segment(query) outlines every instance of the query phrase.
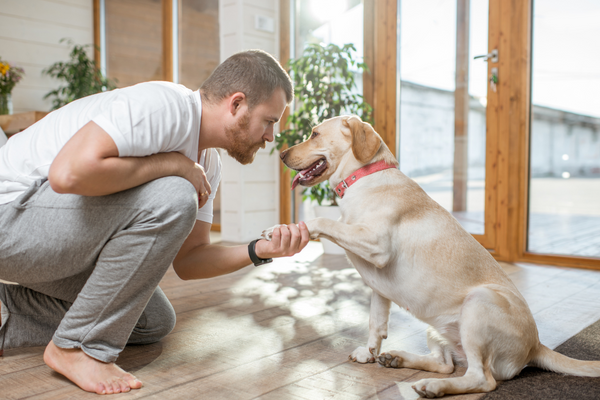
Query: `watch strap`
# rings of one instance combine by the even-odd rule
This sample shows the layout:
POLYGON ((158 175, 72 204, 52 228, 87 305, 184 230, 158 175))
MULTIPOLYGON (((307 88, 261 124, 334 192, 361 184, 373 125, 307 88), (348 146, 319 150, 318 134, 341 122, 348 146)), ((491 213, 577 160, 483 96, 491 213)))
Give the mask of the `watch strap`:
POLYGON ((256 255, 255 248, 257 242, 263 239, 256 239, 249 243, 248 248, 248 252, 251 260, 255 266, 258 266, 272 262, 273 260, 272 258, 264 259, 261 258, 256 255))

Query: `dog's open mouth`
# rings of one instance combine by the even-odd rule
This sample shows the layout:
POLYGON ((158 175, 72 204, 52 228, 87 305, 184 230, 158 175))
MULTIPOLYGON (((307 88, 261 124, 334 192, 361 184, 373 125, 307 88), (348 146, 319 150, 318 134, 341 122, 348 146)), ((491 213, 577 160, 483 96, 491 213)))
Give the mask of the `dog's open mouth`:
POLYGON ((307 168, 300 171, 297 174, 294 178, 292 184, 292 190, 299 184, 304 186, 311 183, 310 182, 314 179, 322 175, 327 168, 327 163, 325 158, 322 158, 311 165, 307 168))

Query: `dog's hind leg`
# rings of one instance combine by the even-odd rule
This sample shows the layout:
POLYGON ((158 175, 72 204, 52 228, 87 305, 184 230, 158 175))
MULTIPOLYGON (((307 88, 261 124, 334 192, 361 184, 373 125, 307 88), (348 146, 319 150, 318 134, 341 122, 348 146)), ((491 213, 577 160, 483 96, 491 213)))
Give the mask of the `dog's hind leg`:
POLYGON ((420 396, 430 398, 441 397, 447 394, 479 393, 493 391, 496 387, 496 381, 493 377, 489 368, 484 367, 481 357, 476 354, 469 354, 467 358, 469 365, 465 375, 456 378, 434 379, 423 379, 414 383, 412 387, 420 396))
POLYGON ((373 363, 381 348, 382 340, 387 338, 388 330, 388 322, 391 304, 391 300, 384 298, 373 290, 372 295, 370 309, 369 332, 369 338, 367 343, 367 347, 357 347, 348 358, 354 361, 361 363, 373 363))
POLYGON ((496 387, 496 381, 490 366, 490 360, 502 364, 510 363, 510 360, 501 360, 497 359, 499 355, 496 343, 502 341, 502 337, 491 336, 490 332, 503 332, 496 323, 509 305, 506 299, 495 291, 486 287, 479 287, 472 290, 465 299, 461 313, 460 322, 460 333, 461 343, 468 365, 465 375, 461 377, 440 379, 423 379, 415 383, 412 387, 420 396, 431 398, 443 396, 447 394, 477 393, 493 391, 496 387))
POLYGON ((431 353, 424 356, 402 351, 391 351, 388 353, 382 353, 378 358, 378 362, 385 367, 400 368, 410 368, 433 372, 448 374, 454 372, 454 366, 451 353, 451 347, 438 333, 433 327, 429 327, 427 334, 427 343, 431 353))

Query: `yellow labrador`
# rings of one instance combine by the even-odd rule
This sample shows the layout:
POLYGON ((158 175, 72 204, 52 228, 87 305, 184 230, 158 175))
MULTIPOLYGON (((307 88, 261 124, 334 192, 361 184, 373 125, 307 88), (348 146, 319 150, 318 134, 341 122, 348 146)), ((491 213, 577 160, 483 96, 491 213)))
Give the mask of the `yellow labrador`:
MULTIPOLYGON (((343 247, 349 259, 372 290, 368 341, 366 347, 359 347, 349 356, 352 360, 362 363, 377 361, 387 367, 400 368, 404 367, 442 373, 451 373, 456 365, 467 366, 465 376, 445 379, 424 379, 414 383, 413 388, 419 395, 431 398, 451 394, 487 392, 496 389, 496 381, 511 379, 527 364, 562 373, 583 376, 600 376, 600 362, 574 360, 553 351, 540 343, 535 322, 526 301, 493 257, 444 209, 435 202, 414 182, 396 168, 382 170, 355 180, 350 180, 361 167, 382 161, 397 168, 398 162, 372 127, 355 116, 343 116, 330 119, 315 127, 310 138, 282 153, 281 158, 288 167, 299 171, 292 185, 311 186, 328 179, 334 188, 344 180, 350 183, 339 201, 342 215, 339 221, 319 218, 306 222, 312 238, 324 237, 343 247), (388 318, 392 301, 430 325, 426 336, 431 353, 425 356, 399 351, 379 354, 382 341, 388 334, 388 318)), ((272 228, 262 234, 269 239, 272 228)))

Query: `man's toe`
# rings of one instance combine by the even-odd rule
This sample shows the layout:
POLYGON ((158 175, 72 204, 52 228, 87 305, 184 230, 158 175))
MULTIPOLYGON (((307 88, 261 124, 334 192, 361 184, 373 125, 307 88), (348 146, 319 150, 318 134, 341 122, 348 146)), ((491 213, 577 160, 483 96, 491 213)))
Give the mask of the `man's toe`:
POLYGON ((96 389, 96 393, 99 394, 106 394, 106 388, 104 384, 102 383, 98 383, 96 389))
POLYGON ((125 379, 131 389, 138 389, 142 387, 143 383, 134 376, 129 374, 128 375, 125 379))
POLYGON ((119 379, 120 387, 120 392, 123 393, 128 392, 131 390, 130 386, 128 382, 122 379, 120 381, 119 379))

